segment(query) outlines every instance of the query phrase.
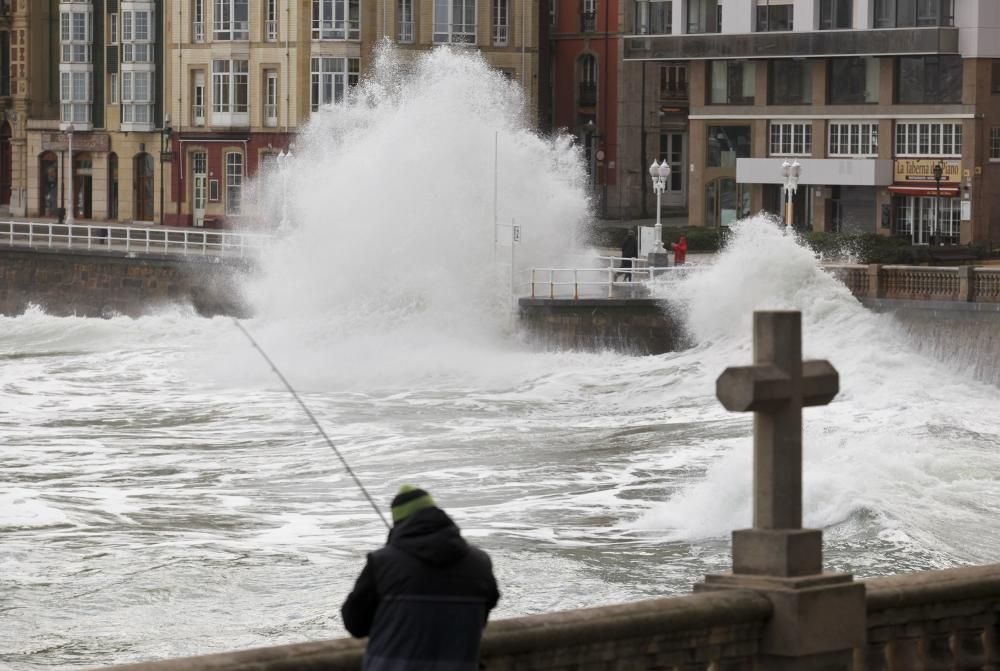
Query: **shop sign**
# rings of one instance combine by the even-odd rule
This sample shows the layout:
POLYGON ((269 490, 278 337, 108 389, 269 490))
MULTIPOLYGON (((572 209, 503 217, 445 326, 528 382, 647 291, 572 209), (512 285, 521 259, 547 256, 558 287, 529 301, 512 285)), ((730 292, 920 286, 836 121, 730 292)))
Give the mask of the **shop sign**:
POLYGON ((934 167, 939 164, 943 167, 941 183, 959 183, 961 179, 961 160, 907 159, 897 159, 894 163, 894 182, 898 184, 919 184, 934 183, 934 167))
MULTIPOLYGON (((110 148, 110 137, 107 133, 77 132, 73 135, 73 152, 108 152, 110 148)), ((68 151, 68 135, 64 132, 42 132, 42 151, 68 151)))

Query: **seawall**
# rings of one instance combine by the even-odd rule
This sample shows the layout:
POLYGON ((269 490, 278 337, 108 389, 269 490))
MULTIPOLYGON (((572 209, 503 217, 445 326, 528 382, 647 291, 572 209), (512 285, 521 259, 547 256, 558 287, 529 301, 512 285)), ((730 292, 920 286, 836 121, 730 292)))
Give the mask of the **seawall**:
POLYGON ((520 326, 529 341, 546 348, 594 351, 611 350, 634 354, 659 354, 675 350, 682 346, 684 332, 666 310, 662 301, 650 298, 572 299, 520 298, 519 303, 520 326))
POLYGON ((34 305, 55 316, 109 317, 118 314, 136 317, 167 305, 188 304, 203 316, 223 315, 246 316, 249 310, 242 294, 242 283, 254 270, 254 263, 247 259, 206 256, 180 256, 148 254, 132 257, 116 252, 88 251, 0 249, 0 314, 17 315, 34 305))

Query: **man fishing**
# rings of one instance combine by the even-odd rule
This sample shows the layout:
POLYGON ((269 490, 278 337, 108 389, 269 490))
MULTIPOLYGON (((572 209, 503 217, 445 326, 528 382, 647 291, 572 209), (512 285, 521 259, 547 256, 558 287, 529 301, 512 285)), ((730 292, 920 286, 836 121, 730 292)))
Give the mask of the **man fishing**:
POLYGON ((364 671, 419 671, 424 669, 438 671, 478 671, 480 639, 489 614, 498 601, 499 595, 489 556, 463 539, 457 526, 424 489, 404 484, 391 502, 393 524, 386 546, 367 555, 366 564, 340 611, 346 628, 354 637, 369 636, 363 664, 364 671))

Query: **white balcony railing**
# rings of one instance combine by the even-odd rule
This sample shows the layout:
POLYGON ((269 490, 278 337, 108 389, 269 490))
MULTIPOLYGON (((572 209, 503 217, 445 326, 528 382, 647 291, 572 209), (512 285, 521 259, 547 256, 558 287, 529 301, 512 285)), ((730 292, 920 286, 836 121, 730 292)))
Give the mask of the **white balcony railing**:
POLYGON ((205 105, 192 105, 192 124, 195 126, 205 126, 205 105))
POLYGON ((204 42, 204 35, 205 35, 203 22, 193 22, 192 25, 192 41, 196 43, 200 43, 204 42))
POLYGON ((493 42, 494 46, 504 47, 508 45, 508 40, 509 28, 505 25, 493 25, 493 42))
POLYGON ((278 112, 276 104, 266 104, 264 107, 264 125, 268 127, 276 127, 278 124, 278 112))
POLYGON ((413 21, 399 21, 399 34, 398 41, 401 43, 413 43, 415 36, 414 32, 415 24, 413 21))
POLYGON ((278 41, 278 24, 277 20, 267 20, 265 23, 265 37, 266 41, 278 41))

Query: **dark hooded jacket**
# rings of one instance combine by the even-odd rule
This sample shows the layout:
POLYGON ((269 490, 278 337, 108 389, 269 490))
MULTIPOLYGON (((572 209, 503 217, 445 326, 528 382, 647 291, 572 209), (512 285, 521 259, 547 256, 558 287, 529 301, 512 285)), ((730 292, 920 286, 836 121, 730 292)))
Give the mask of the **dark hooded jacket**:
POLYGON ((368 555, 366 565, 341 610, 345 627, 355 637, 369 636, 363 668, 367 671, 477 671, 481 633, 489 614, 500 597, 487 553, 465 542, 458 528, 443 510, 433 507, 420 510, 391 529, 386 546, 368 555))

